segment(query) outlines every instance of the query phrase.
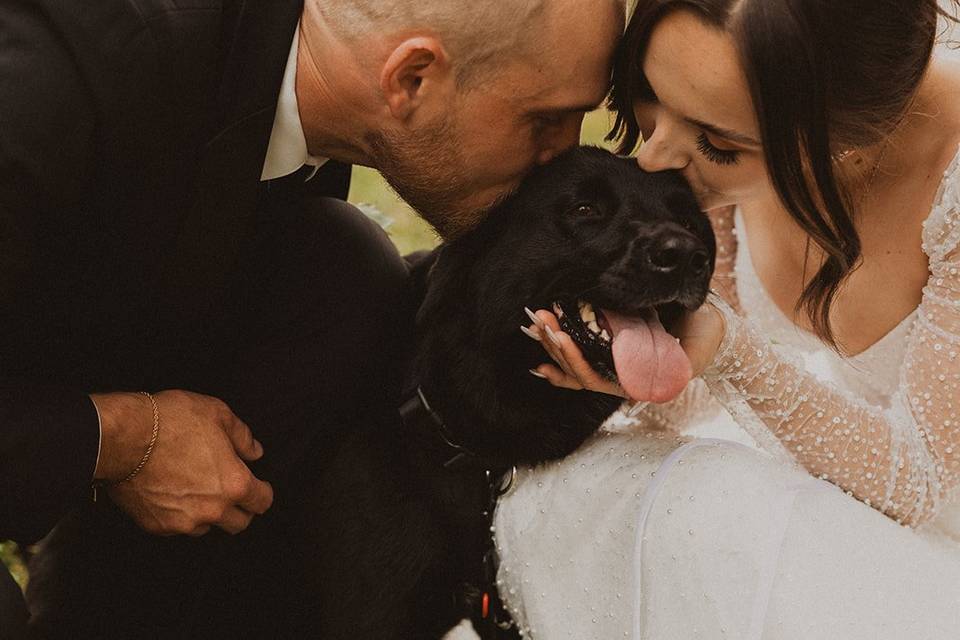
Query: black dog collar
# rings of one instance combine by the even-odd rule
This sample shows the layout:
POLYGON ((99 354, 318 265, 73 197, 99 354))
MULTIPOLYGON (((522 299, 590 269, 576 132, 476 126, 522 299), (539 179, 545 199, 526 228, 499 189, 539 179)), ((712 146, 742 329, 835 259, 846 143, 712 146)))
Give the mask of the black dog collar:
MULTIPOLYGON (((436 435, 436 439, 453 455, 442 465, 447 470, 458 471, 470 468, 483 470, 483 481, 487 489, 485 504, 481 504, 481 513, 487 530, 492 533, 497 500, 512 488, 516 479, 517 471, 515 466, 505 473, 497 473, 485 468, 479 456, 468 448, 456 442, 451 436, 441 416, 432 408, 421 387, 417 385, 400 406, 399 412, 403 426, 409 430, 415 429, 436 435)), ((498 558, 492 536, 488 535, 487 546, 482 558, 481 580, 477 616, 481 627, 478 631, 483 640, 496 640, 506 637, 516 637, 509 631, 515 626, 499 596, 496 584, 498 558)))
POLYGON ((451 451, 451 457, 442 465, 446 469, 454 471, 464 468, 469 462, 478 460, 478 456, 468 448, 457 443, 451 436, 442 418, 430 405, 419 384, 412 393, 399 407, 399 412, 402 423, 407 430, 421 429, 429 433, 435 433, 442 444, 451 451))

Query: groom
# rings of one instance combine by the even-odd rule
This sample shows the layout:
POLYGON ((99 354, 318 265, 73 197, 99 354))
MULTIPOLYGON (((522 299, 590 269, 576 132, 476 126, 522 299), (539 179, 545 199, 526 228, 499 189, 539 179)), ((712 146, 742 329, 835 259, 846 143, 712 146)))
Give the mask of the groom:
POLYGON ((305 0, 11 0, 0 7, 0 406, 0 537, 32 543, 60 522, 33 563, 30 598, 36 633, 64 637, 282 636, 283 615, 309 616, 309 594, 297 593, 295 571, 308 565, 309 541, 296 541, 297 493, 309 487, 309 474, 336 454, 336 439, 389 384, 394 309, 406 268, 384 236, 343 200, 352 163, 373 166, 446 238, 470 229, 482 209, 511 189, 527 170, 576 142, 583 114, 603 100, 610 57, 624 21, 623 0, 305 0), (100 485, 95 503, 88 498, 92 480, 100 485))

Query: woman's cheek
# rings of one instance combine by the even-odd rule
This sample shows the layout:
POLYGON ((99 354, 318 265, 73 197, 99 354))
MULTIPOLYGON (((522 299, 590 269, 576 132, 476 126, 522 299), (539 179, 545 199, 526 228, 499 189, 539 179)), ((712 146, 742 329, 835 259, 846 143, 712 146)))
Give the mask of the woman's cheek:
POLYGON ((693 161, 693 175, 688 178, 697 193, 698 201, 704 210, 714 209, 720 207, 738 204, 743 195, 735 178, 732 174, 738 170, 734 167, 722 167, 714 164, 703 158, 698 158, 693 161))
POLYGON ((736 167, 729 177, 731 183, 727 190, 734 193, 744 199, 753 199, 768 196, 773 188, 762 154, 756 153, 750 153, 749 155, 745 155, 741 164, 736 167))

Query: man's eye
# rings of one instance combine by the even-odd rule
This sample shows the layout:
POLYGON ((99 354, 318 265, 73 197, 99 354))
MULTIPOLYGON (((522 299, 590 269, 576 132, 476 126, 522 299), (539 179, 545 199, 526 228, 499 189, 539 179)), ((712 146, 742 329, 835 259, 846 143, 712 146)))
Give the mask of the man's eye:
POLYGON ((555 127, 560 125, 563 119, 562 115, 556 114, 537 114, 535 117, 536 124, 541 127, 555 127))

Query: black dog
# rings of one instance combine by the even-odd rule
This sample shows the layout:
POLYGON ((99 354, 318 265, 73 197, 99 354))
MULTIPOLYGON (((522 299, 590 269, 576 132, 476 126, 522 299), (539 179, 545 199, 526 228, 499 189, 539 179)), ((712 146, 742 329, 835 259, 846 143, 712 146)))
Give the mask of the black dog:
POLYGON ((403 418, 393 408, 371 408, 366 428, 353 434, 308 490, 308 520, 297 526, 313 529, 316 565, 289 569, 314 605, 298 611, 305 637, 334 639, 439 638, 464 617, 471 617, 478 628, 496 623, 490 591, 495 571, 489 556, 491 511, 490 482, 515 465, 529 465, 564 456, 577 448, 620 403, 616 397, 557 389, 527 373, 546 358, 540 346, 522 334, 519 326, 529 323, 523 307, 547 308, 556 303, 566 325, 600 370, 611 373, 610 326, 599 309, 629 317, 647 314, 655 306, 668 323, 681 309, 699 307, 707 293, 715 251, 711 228, 681 176, 672 173, 644 174, 633 162, 593 148, 575 149, 536 171, 473 231, 445 245, 417 265, 412 274, 412 298, 418 305, 411 358, 400 363, 406 374, 404 395, 395 399, 403 418))

